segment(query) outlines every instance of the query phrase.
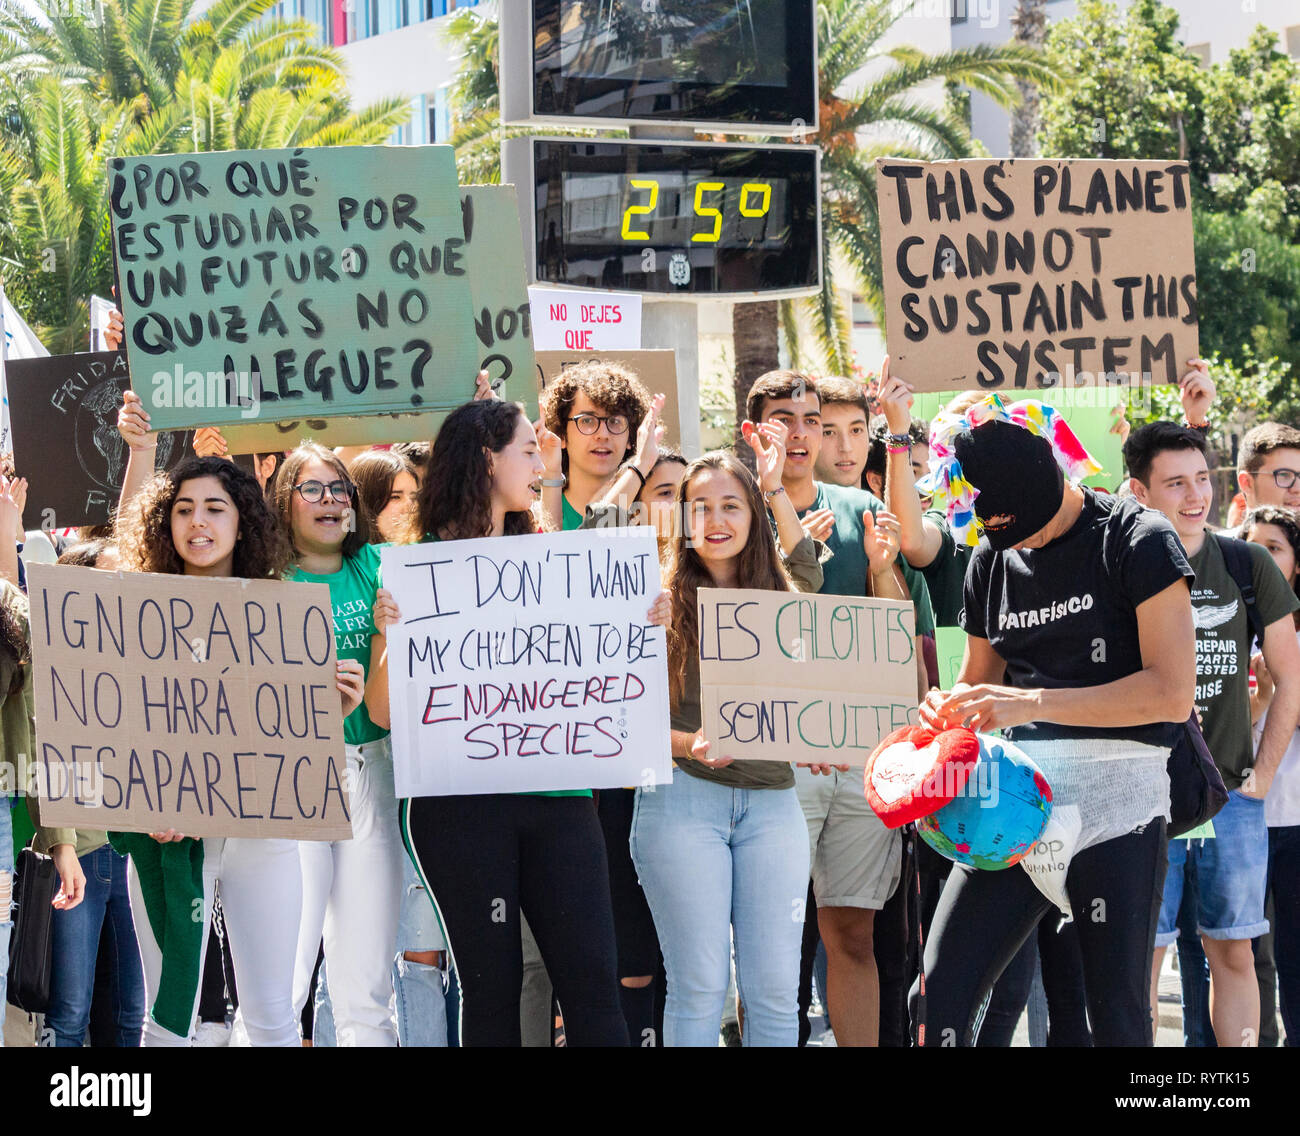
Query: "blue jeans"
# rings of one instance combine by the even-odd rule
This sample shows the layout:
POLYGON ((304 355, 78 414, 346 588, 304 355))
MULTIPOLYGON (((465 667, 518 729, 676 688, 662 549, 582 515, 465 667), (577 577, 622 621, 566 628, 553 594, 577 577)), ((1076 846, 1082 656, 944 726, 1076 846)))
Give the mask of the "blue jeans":
POLYGON ((45 1020, 45 1037, 54 1047, 82 1047, 88 1030, 98 954, 101 948, 110 953, 116 978, 114 1011, 116 1048, 139 1047, 145 1007, 143 970, 132 919, 127 880, 127 859, 105 845, 79 858, 86 879, 84 900, 70 911, 55 911, 52 925, 53 959, 49 1008, 45 1020))
POLYGON ((727 986, 734 926, 737 988, 745 1013, 744 1046, 797 1046, 798 984, 803 917, 809 877, 808 829, 794 789, 741 790, 719 785, 677 770, 672 783, 638 790, 630 840, 632 856, 659 934, 668 979, 663 1042, 668 1046, 717 1047, 727 986))
POLYGON ((403 1047, 448 1047, 446 971, 434 966, 411 961, 404 957, 407 951, 446 951, 446 943, 432 903, 418 876, 408 855, 403 854, 403 893, 397 943, 398 952, 393 965, 393 981, 396 1003, 399 1044, 403 1047))
MULTIPOLYGON (((0 1030, 3 1029, 7 999, 7 974, 12 923, 11 903, 14 865, 11 809, 14 798, 0 794, 0 877, 5 877, 0 883, 0 954, 0 1030)), ((0 1034, 0 1047, 4 1044, 0 1034)))
POLYGON ((1199 888, 1195 924, 1202 937, 1225 941, 1251 939, 1268 932, 1269 926, 1264 914, 1268 859, 1268 832, 1264 819, 1264 803, 1233 790, 1224 808, 1213 818, 1215 837, 1202 840, 1173 839, 1169 845, 1168 865, 1155 947, 1166 947, 1178 937, 1177 919, 1182 897, 1186 866, 1194 865, 1199 888))

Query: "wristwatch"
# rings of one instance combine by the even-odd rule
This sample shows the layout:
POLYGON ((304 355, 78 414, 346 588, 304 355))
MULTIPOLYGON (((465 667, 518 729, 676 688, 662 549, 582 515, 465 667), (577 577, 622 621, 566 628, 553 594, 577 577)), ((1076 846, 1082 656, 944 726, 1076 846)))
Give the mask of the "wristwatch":
POLYGON ((564 488, 568 480, 563 474, 557 478, 541 478, 540 485, 547 488, 564 488))

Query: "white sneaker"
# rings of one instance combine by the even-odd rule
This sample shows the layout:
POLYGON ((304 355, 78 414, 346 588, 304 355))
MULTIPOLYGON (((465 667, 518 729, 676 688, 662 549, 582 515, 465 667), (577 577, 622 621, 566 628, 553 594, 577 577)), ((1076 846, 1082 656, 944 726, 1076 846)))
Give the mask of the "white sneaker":
POLYGON ((231 1034, 231 1026, 225 1023, 209 1022, 202 1022, 198 1026, 193 1043, 193 1047, 226 1047, 230 1044, 231 1034))

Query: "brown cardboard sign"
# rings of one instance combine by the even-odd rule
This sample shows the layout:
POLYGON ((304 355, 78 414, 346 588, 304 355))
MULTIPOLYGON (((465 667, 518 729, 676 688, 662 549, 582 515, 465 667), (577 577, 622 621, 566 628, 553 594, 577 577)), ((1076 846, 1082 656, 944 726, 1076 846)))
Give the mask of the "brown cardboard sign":
POLYGON ((1033 390, 1047 387, 1175 383, 1199 351, 1190 177, 1187 162, 1083 160, 968 160, 931 163, 884 158, 876 160, 888 344, 892 372, 922 391, 1033 390))
POLYGON ((665 394, 665 403, 660 418, 665 427, 664 444, 680 446, 680 433, 675 352, 670 349, 648 349, 644 350, 617 350, 586 352, 558 350, 535 350, 535 354, 540 384, 543 389, 565 368, 589 361, 601 361, 620 364, 636 374, 652 396, 659 393, 665 394))
POLYGON ((73 566, 32 564, 28 576, 42 823, 124 831, 157 832, 173 829, 191 836, 277 837, 306 840, 350 839, 351 831, 340 695, 337 689, 332 607, 326 585, 101 571, 73 566))
POLYGON ((701 694, 704 735, 713 743, 709 756, 864 766, 877 742, 898 727, 918 722, 914 608, 910 602, 872 598, 735 589, 700 588, 698 593, 701 694))

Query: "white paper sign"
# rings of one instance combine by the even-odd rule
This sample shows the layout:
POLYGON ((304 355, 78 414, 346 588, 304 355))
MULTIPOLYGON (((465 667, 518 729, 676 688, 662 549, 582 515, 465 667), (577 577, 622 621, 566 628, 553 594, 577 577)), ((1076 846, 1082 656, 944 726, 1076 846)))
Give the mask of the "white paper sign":
POLYGON ((640 527, 384 547, 382 554, 382 580, 401 610, 402 622, 388 630, 389 691, 396 790, 399 797, 539 791, 650 785, 672 781, 665 630, 646 623, 646 612, 662 588, 654 529, 640 527))
POLYGON ((533 345, 535 350, 570 350, 587 351, 639 349, 641 344, 642 297, 638 294, 577 291, 530 285, 529 296, 533 345))

